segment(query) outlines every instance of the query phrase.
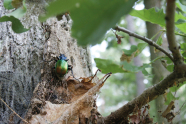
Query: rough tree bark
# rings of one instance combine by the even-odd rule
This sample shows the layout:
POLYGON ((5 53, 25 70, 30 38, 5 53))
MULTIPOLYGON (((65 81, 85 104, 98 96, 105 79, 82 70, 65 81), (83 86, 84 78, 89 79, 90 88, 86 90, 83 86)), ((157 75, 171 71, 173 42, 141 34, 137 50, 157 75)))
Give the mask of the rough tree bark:
MULTIPOLYGON (((24 118, 29 106, 32 95, 36 85, 40 82, 42 82, 47 75, 54 65, 51 65, 54 63, 48 63, 42 60, 50 61, 52 57, 59 56, 60 53, 64 53, 69 59, 69 64, 73 65, 73 69, 75 77, 83 77, 91 75, 91 64, 89 50, 88 48, 83 48, 79 47, 74 39, 70 35, 70 24, 68 20, 63 16, 62 20, 57 21, 57 18, 52 18, 41 24, 38 20, 38 15, 44 11, 44 5, 47 4, 43 1, 27 1, 27 12, 22 21, 25 27, 31 27, 30 31, 20 34, 16 34, 12 31, 10 22, 0 23, 0 74, 0 98, 6 102, 10 107, 22 117, 24 118)), ((20 123, 21 121, 1 100, 0 105, 0 123, 20 123)), ((0 5, 0 17, 8 13, 3 6, 3 2, 1 0, 0 5)), ((66 77, 72 74, 69 72, 66 77)))
MULTIPOLYGON (((169 73, 165 67, 162 64, 160 60, 153 62, 152 65, 152 73, 154 76, 152 82, 153 84, 157 84, 162 78, 166 77, 169 73)), ((155 101, 156 109, 156 114, 158 121, 158 123, 163 123, 161 122, 168 123, 166 119, 161 116, 161 113, 157 112, 160 111, 164 111, 166 108, 165 102, 165 98, 163 96, 159 96, 155 101)), ((146 22, 147 36, 149 39, 153 37, 161 28, 159 25, 150 23, 151 22, 146 22)), ((161 8, 161 0, 156 1, 152 0, 144 0, 145 8, 148 9, 153 8, 151 7, 156 7, 161 8)), ((153 60, 159 56, 163 56, 164 54, 161 52, 156 52, 155 54, 155 50, 154 47, 150 46, 151 60, 153 60)), ((168 50, 168 45, 167 41, 163 36, 163 42, 162 47, 167 50, 168 50)), ((156 41, 158 39, 159 35, 158 35, 152 40, 156 41)), ((176 105, 176 109, 174 110, 178 110, 179 108, 178 103, 176 105)), ((178 120, 177 119, 175 119, 180 117, 178 116, 174 119, 174 121, 178 120)))
MULTIPOLYGON (((141 94, 145 89, 145 85, 143 81, 144 81, 144 77, 141 71, 137 73, 136 72, 136 77, 137 91, 137 96, 141 94)), ((133 32, 135 32, 134 26, 134 22, 132 16, 128 15, 126 18, 127 24, 127 29, 133 32)), ((134 59, 134 65, 138 66, 142 66, 142 62, 140 58, 140 56, 136 56, 134 59)), ((129 41, 131 45, 137 45, 136 41, 135 41, 134 37, 129 37, 129 41)))

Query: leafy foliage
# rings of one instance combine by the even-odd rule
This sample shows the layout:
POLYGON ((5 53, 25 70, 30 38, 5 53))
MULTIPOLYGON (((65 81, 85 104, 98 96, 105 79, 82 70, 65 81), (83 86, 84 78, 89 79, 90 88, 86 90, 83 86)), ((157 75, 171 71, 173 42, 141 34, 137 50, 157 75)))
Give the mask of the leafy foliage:
MULTIPOLYGON (((23 0, 22 5, 21 7, 10 13, 5 16, 4 16, 0 18, 0 22, 2 22, 11 21, 12 23, 12 30, 16 33, 22 33, 28 31, 29 29, 24 28, 24 27, 19 19, 20 18, 22 18, 26 12, 27 10, 26 3, 25 5, 25 0, 23 0)), ((4 3, 5 8, 10 9, 14 8, 13 7, 12 4, 12 0, 5 0, 4 3)))
MULTIPOLYGON (((131 15, 139 18, 145 21, 151 22, 152 23, 157 24, 164 28, 165 26, 165 14, 163 9, 159 9, 151 8, 151 9, 135 10, 133 9, 130 14, 131 15)), ((185 24, 186 17, 181 13, 175 13, 175 24, 177 25, 175 25, 179 30, 180 31, 184 33, 186 33, 186 22, 185 24)), ((186 6, 182 4, 178 1, 176 5, 177 5, 177 7, 181 9, 181 10, 185 12, 186 8, 186 6)))
POLYGON ((110 73, 108 72, 117 73, 123 73, 128 71, 123 69, 122 69, 120 65, 118 64, 115 63, 117 62, 112 62, 112 60, 109 60, 96 58, 94 59, 96 63, 96 66, 103 71, 101 72, 103 73, 110 73))
POLYGON ((110 73, 108 72, 117 73, 135 73, 143 70, 146 73, 144 69, 147 68, 152 67, 148 64, 142 64, 144 65, 139 67, 132 65, 132 64, 125 61, 121 62, 121 65, 117 64, 111 60, 107 59, 102 59, 96 58, 94 59, 96 63, 96 66, 103 71, 101 72, 103 73, 110 73))
POLYGON ((163 9, 157 10, 155 8, 151 8, 151 9, 138 10, 134 10, 134 8, 131 12, 130 15, 137 17, 145 21, 148 21, 155 24, 158 24, 163 27, 165 26, 165 21, 164 17, 165 19, 165 13, 164 15, 163 9))
POLYGON ((139 43, 137 46, 137 50, 135 54, 135 57, 139 55, 145 48, 145 47, 149 45, 146 43, 139 43))
POLYGON ((170 88, 171 93, 172 92, 175 92, 181 87, 186 84, 186 82, 182 82, 184 83, 180 83, 179 85, 176 85, 170 88))
POLYGON ((5 8, 9 10, 14 8, 11 3, 12 3, 12 0, 4 0, 4 4, 3 2, 5 8))
POLYGON ((130 11, 136 0, 125 1, 117 0, 112 1, 108 2, 107 0, 90 0, 86 1, 82 0, 67 0, 69 1, 63 0, 56 0, 47 7, 47 13, 45 16, 41 17, 40 18, 41 21, 44 21, 51 16, 52 16, 69 11, 72 19, 73 21, 72 30, 72 36, 76 38, 78 42, 79 45, 85 45, 89 44, 94 45, 101 42, 102 39, 107 30, 114 26, 119 20, 121 16, 125 15, 130 12, 130 11))
POLYGON ((130 49, 130 50, 123 49, 123 50, 125 54, 125 55, 130 56, 137 50, 137 46, 133 45, 132 45, 130 49))
POLYGON ((185 2, 186 4, 186 1, 184 0, 179 0, 176 2, 176 6, 183 11, 185 11, 186 13, 186 7, 184 6, 186 6, 185 2), (185 1, 184 3, 183 1, 184 1, 185 1))
POLYGON ((178 99, 178 98, 175 97, 172 93, 173 92, 168 92, 166 96, 166 99, 165 104, 168 105, 169 105, 170 102, 178 99))
POLYGON ((12 23, 12 30, 13 28, 14 32, 19 33, 25 32, 29 30, 29 29, 24 28, 24 27, 21 23, 19 19, 18 19, 13 16, 4 16, 0 18, 0 22, 11 21, 12 23))
MULTIPOLYGON (((72 36, 78 40, 78 45, 85 45, 89 44, 94 45, 100 42, 103 38, 107 30, 113 27, 119 20, 122 16, 128 14, 132 8, 132 7, 137 0, 123 1, 117 0, 109 2, 105 0, 90 0, 86 1, 82 0, 71 0, 67 1, 63 0, 57 0, 49 4, 47 8, 47 14, 44 16, 40 16, 40 20, 43 21, 52 16, 66 12, 70 12, 71 17, 73 21, 72 30, 72 36)), ((149 76, 148 69, 146 69, 151 67, 150 64, 159 59, 165 60, 167 65, 166 64, 167 71, 173 72, 174 68, 173 62, 167 57, 159 57, 147 64, 143 64, 142 66, 135 66, 131 63, 126 61, 125 59, 121 60, 122 62, 115 61, 110 57, 112 59, 103 59, 95 58, 96 65, 104 73, 112 72, 113 73, 136 73, 140 71, 146 76, 149 76)), ((27 10, 25 3, 25 0, 23 0, 22 7, 16 8, 20 5, 13 4, 11 0, 4 0, 4 5, 6 9, 18 8, 14 11, 7 15, 0 18, 0 22, 11 21, 12 23, 12 29, 17 33, 21 33, 26 31, 30 29, 25 29, 18 18, 22 18, 27 10)), ((131 15, 137 17, 141 19, 155 24, 159 24, 163 28, 165 28, 165 14, 163 9, 150 8, 152 9, 136 10, 132 9, 131 15)), ((179 35, 180 31, 184 36, 186 32, 186 16, 185 18, 186 7, 183 0, 179 0, 181 1, 177 1, 176 5, 179 10, 175 15, 175 24, 176 28, 175 33, 179 35)), ((125 55, 130 58, 133 58, 139 55, 148 44, 144 43, 138 43, 138 45, 131 45, 130 49, 126 49, 122 48, 125 55)), ((178 90, 181 86, 185 84, 185 81, 183 84, 170 88, 170 92, 166 95, 167 100, 165 104, 169 104, 170 101, 178 99, 171 93, 178 90)), ((186 58, 186 43, 181 43, 181 52, 184 58, 186 58)), ((159 37, 156 42, 160 47, 163 42, 162 37, 163 32, 159 37)), ((122 83, 127 81, 123 80, 129 80, 120 76, 122 83)), ((120 102, 121 96, 115 99, 118 102, 120 102)), ((116 97, 113 93, 111 97, 116 97)), ((16 1, 20 4, 19 0, 16 1)), ((118 79, 117 75, 115 79, 118 79)), ((111 92, 109 91, 106 89, 107 92, 111 92)), ((119 86, 115 88, 116 90, 119 86)))

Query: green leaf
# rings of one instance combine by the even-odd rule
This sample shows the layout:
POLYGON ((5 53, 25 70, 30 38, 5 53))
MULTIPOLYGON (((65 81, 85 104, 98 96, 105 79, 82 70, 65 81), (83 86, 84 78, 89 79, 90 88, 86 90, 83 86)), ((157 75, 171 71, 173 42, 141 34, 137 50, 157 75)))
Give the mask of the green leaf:
POLYGON ((179 46, 181 46, 181 50, 182 50, 186 51, 186 43, 183 43, 179 46))
POLYGON ((142 72, 145 76, 148 76, 150 74, 145 70, 147 69, 143 69, 142 72))
POLYGON ((138 56, 143 50, 143 48, 144 50, 147 45, 148 47, 148 44, 146 43, 138 43, 137 48, 137 52, 136 52, 134 57, 138 56))
POLYGON ((24 6, 20 7, 14 11, 6 15, 9 16, 14 16, 16 18, 22 18, 26 12, 27 10, 26 3, 25 5, 25 0, 23 0, 23 5, 24 6))
POLYGON ((96 64, 96 65, 102 72, 103 73, 110 73, 108 72, 117 73, 123 73, 128 71, 122 69, 121 66, 114 62, 113 62, 110 60, 96 58, 94 59, 96 64))
POLYGON ((174 68, 174 65, 169 65, 168 64, 167 69, 169 72, 173 72, 174 68))
POLYGON ((176 4, 177 7, 183 11, 186 12, 186 6, 184 5, 179 1, 177 1, 176 4))
POLYGON ((179 0, 181 4, 186 5, 186 0, 179 0))
POLYGON ((161 59, 166 60, 166 63, 169 64, 173 64, 172 60, 168 57, 165 57, 161 59))
POLYGON ((186 57, 186 52, 184 52, 182 53, 183 57, 186 57))
POLYGON ((179 98, 174 97, 172 93, 170 92, 168 92, 167 95, 167 99, 165 103, 165 105, 168 105, 170 102, 175 100, 179 98))
POLYGON ((175 92, 181 87, 186 84, 186 81, 182 83, 179 83, 179 85, 171 87, 172 88, 169 88, 171 92, 175 92))
POLYGON ((137 46, 133 45, 132 45, 130 49, 130 50, 123 49, 125 55, 130 56, 137 50, 137 46))
POLYGON ((25 2, 25 0, 23 0, 23 6, 17 9, 11 13, 7 14, 7 15, 0 18, 0 22, 11 21, 12 23, 12 30, 16 33, 22 33, 28 31, 29 29, 24 28, 24 27, 18 18, 24 17, 22 16, 26 13, 27 9, 25 2))
POLYGON ((160 34, 160 36, 156 42, 159 46, 161 46, 163 42, 162 36, 160 34))
MULTIPOLYGON (((176 27, 179 29, 181 29, 179 30, 185 33, 186 33, 186 23, 179 23, 181 24, 177 24, 176 27)), ((186 20, 186 17, 181 14, 182 13, 179 14, 175 13, 175 19, 176 23, 177 21, 183 19, 181 20, 186 20)))
POLYGON ((175 22, 176 25, 186 23, 186 20, 182 19, 178 19, 177 22, 175 22))
POLYGON ((140 70, 139 67, 133 65, 125 61, 123 62, 122 63, 124 69, 129 71, 130 72, 138 72, 140 70))
POLYGON ((19 19, 18 19, 13 16, 8 17, 10 16, 4 16, 0 18, 0 22, 11 21, 12 23, 12 28, 15 33, 20 33, 28 31, 29 29, 24 28, 24 27, 21 23, 19 19))
POLYGON ((12 0, 4 0, 4 4, 3 2, 5 8, 9 10, 14 8, 11 3, 12 3, 12 0))
MULTIPOLYGON (((152 22, 150 23, 158 24, 163 27, 165 27, 165 14, 163 13, 163 9, 161 9, 157 11, 156 12, 155 8, 150 8, 152 9, 135 10, 134 10, 129 14, 131 15, 139 18, 145 21, 152 22)), ((180 23, 181 22, 177 20, 182 19, 182 21, 183 22, 183 20, 186 20, 186 17, 181 14, 175 13, 175 22, 179 23, 179 25, 177 23, 176 27, 180 29, 182 32, 186 33, 186 23, 181 23, 180 23)))
POLYGON ((77 39, 79 45, 85 45, 89 44, 94 45, 100 42, 107 30, 111 28, 118 22, 121 17, 122 16, 128 14, 132 8, 132 7, 137 0, 115 0, 111 1, 105 0, 57 0, 49 4, 49 6, 45 9, 47 10, 47 14, 46 15, 39 18, 40 21, 44 21, 48 18, 55 15, 69 11, 72 19, 73 21, 72 30, 71 28, 72 33, 71 35, 75 38, 77 39))
POLYGON ((111 61, 113 60, 103 59, 96 58, 94 59, 96 63, 96 66, 103 71, 101 72, 103 73, 110 73, 108 72, 117 73, 135 73, 140 71, 144 71, 145 68, 147 68, 151 67, 150 64, 143 64, 143 66, 140 66, 140 67, 132 65, 132 64, 125 61, 121 62, 121 65, 118 64, 118 63, 111 61))
POLYGON ((151 8, 151 9, 136 10, 132 10, 130 14, 131 15, 139 18, 145 21, 152 22, 150 23, 158 24, 163 27, 165 27, 165 21, 164 17, 165 19, 165 14, 163 13, 163 9, 158 10, 158 11, 154 9, 156 8, 151 8))
POLYGON ((125 61, 124 61, 120 64, 122 64, 124 70, 127 70, 129 72, 136 73, 145 69, 146 68, 152 67, 149 65, 151 64, 143 64, 143 66, 140 66, 140 67, 132 65, 132 64, 125 61))

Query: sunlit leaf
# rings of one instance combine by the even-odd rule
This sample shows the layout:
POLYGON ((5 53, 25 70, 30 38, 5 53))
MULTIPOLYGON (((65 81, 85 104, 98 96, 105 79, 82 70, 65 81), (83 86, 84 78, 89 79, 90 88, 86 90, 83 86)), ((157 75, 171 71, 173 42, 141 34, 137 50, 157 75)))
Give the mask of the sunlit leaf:
POLYGON ((121 65, 117 63, 112 61, 113 60, 103 59, 96 58, 94 59, 96 63, 96 65, 97 67, 102 70, 103 73, 110 73, 108 72, 117 73, 134 73, 144 70, 146 68, 152 67, 149 65, 151 64, 143 64, 143 66, 137 67, 139 66, 134 66, 134 65, 125 61, 121 62, 121 65))
POLYGON ((12 28, 15 33, 20 33, 28 31, 29 29, 24 28, 24 27, 21 23, 19 19, 18 19, 13 16, 8 17, 10 16, 4 16, 0 18, 0 22, 11 21, 12 23, 12 28))
POLYGON ((136 46, 134 45, 133 44, 129 50, 123 49, 124 53, 122 55, 120 59, 121 61, 125 61, 125 59, 128 63, 129 62, 135 57, 141 53, 144 48, 149 44, 146 43, 140 43, 136 46))
POLYGON ((168 64, 167 69, 169 72, 173 72, 174 68, 174 65, 169 65, 168 64))
POLYGON ((186 6, 184 5, 179 1, 177 1, 176 4, 177 7, 183 11, 186 12, 186 6))
MULTIPOLYGON (((179 20, 186 20, 186 17, 180 13, 178 14, 179 13, 175 13, 175 22, 177 22, 179 20)), ((176 27, 180 29, 182 32, 186 33, 186 23, 179 23, 181 24, 177 24, 176 27)))
POLYGON ((173 64, 172 60, 168 57, 165 57, 161 59, 166 60, 166 63, 169 64, 173 64))
POLYGON ((183 57, 186 57, 186 51, 182 53, 183 57))
POLYGON ((9 10, 14 8, 11 3, 13 1, 11 0, 4 0, 4 4, 3 2, 5 8, 9 10))
POLYGON ((16 33, 20 33, 28 31, 29 29, 24 28, 24 27, 21 22, 18 18, 24 17, 22 16, 26 13, 27 9, 25 2, 25 0, 23 0, 23 6, 8 14, 0 18, 0 22, 11 21, 12 23, 12 30, 16 33))
POLYGON ((161 46, 163 42, 163 40, 161 36, 160 36, 156 42, 159 46, 161 46))
POLYGON ((182 19, 178 19, 177 22, 175 22, 176 25, 186 23, 186 20, 182 19))
POLYGON ((142 72, 145 76, 148 76, 150 74, 145 70, 147 69, 143 69, 142 72))
POLYGON ((171 87, 172 88, 169 88, 171 92, 175 92, 181 87, 186 84, 186 81, 182 83, 179 83, 179 85, 171 87))
MULTIPOLYGON (((132 10, 130 14, 131 15, 139 18, 145 21, 152 22, 150 23, 158 24, 163 27, 165 27, 165 12, 164 14, 163 9, 157 10, 154 8, 150 8, 152 9, 135 10, 132 10)), ((183 32, 186 33, 186 23, 179 23, 181 24, 178 24, 175 26, 183 32)), ((179 19, 186 20, 186 17, 185 16, 181 14, 175 13, 175 21, 176 23, 179 19)))
POLYGON ((185 5, 186 7, 186 0, 179 0, 181 4, 185 5))
POLYGON ((137 50, 134 56, 135 57, 139 55, 145 48, 145 47, 149 45, 146 43, 138 43, 137 48, 137 50))
POLYGON ((63 0, 57 0, 53 2, 49 4, 50 5, 46 8, 47 12, 48 13, 44 16, 40 17, 40 20, 43 21, 52 16, 69 11, 71 17, 73 21, 72 30, 72 36, 77 39, 79 45, 85 45, 90 44, 94 45, 101 42, 101 40, 108 29, 112 28, 119 20, 122 16, 128 14, 132 8, 132 7, 137 0, 115 0, 111 1, 103 0, 67 0, 69 1, 63 0))
POLYGON ((130 56, 137 50, 137 46, 134 45, 133 44, 129 50, 123 49, 123 50, 125 54, 125 55, 130 56))
POLYGON ((152 22, 150 23, 158 24, 163 27, 165 27, 165 15, 163 11, 163 9, 157 10, 154 9, 156 8, 151 8, 151 9, 135 10, 133 9, 130 14, 131 15, 139 18, 145 21, 152 22))
POLYGON ((174 96, 173 95, 171 92, 168 92, 167 95, 166 99, 167 97, 167 99, 165 103, 165 105, 167 105, 173 100, 179 99, 174 96))
POLYGON ((123 73, 128 71, 122 69, 120 65, 110 60, 96 58, 94 59, 96 63, 96 67, 98 67, 102 72, 103 73, 108 73, 110 72, 115 73, 123 73))
POLYGON ((23 6, 22 6, 14 11, 6 15, 7 16, 14 16, 16 18, 22 18, 26 12, 27 10, 26 3, 25 5, 25 0, 23 0, 23 6))
POLYGON ((127 70, 129 72, 136 73, 143 70, 143 69, 151 67, 150 64, 143 64, 143 66, 137 67, 139 66, 134 66, 134 65, 125 61, 121 63, 124 70, 127 70))
POLYGON ((139 71, 139 67, 133 65, 125 61, 123 62, 122 63, 124 69, 129 71, 130 72, 138 72, 139 71))
POLYGON ((180 43, 181 50, 182 50, 186 51, 186 43, 182 43, 181 45, 180 43))

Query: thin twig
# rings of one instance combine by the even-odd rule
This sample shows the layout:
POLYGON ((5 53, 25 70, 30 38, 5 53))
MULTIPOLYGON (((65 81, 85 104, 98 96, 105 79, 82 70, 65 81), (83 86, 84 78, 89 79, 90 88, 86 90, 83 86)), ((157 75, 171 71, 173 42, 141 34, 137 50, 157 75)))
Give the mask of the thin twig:
MULTIPOLYGON (((175 35, 180 35, 178 36, 186 37, 186 34, 182 33, 175 32, 175 35)), ((167 30, 163 29, 159 31, 166 32, 166 31, 167 30)))
POLYGON ((12 112, 16 115, 23 121, 26 123, 29 123, 21 117, 12 109, 5 103, 7 102, 4 102, 0 97, 0 99, 12 112))
POLYGON ((129 34, 129 35, 142 40, 149 44, 149 45, 153 46, 157 49, 164 53, 166 55, 173 61, 173 58, 171 54, 167 52, 167 51, 157 44, 152 40, 145 37, 139 35, 126 29, 122 27, 116 26, 114 29, 118 31, 121 31, 125 33, 129 34))

